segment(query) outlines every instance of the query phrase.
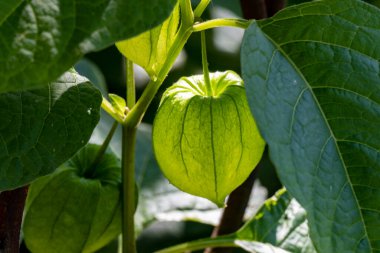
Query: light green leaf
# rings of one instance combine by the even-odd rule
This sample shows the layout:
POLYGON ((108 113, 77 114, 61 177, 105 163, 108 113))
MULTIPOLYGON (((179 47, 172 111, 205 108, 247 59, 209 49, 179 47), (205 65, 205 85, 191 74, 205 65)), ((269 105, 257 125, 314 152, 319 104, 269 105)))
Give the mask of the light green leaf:
POLYGON ((0 25, 4 22, 7 17, 12 14, 15 9, 21 4, 23 0, 2 0, 0 3, 0 25))
POLYGON ((33 0, 24 2, 6 20, 0 27, 0 81, 0 92, 13 91, 22 89, 40 87, 57 78, 86 53, 104 48, 119 40, 129 38, 154 27, 163 21, 172 10, 177 0, 67 0, 41 1, 33 0))
POLYGON ((97 165, 93 165, 94 160, 99 151, 100 146, 88 145, 80 151, 70 160, 63 165, 55 172, 32 183, 28 195, 23 225, 24 239, 29 250, 36 253, 54 252, 58 253, 77 252, 89 253, 101 248, 116 238, 121 232, 121 174, 120 161, 111 153, 106 153, 97 165))
POLYGON ((268 199, 254 217, 245 224, 236 234, 238 239, 248 242, 262 242, 270 244, 293 253, 316 253, 308 234, 308 227, 306 217, 306 212, 295 199, 294 199, 284 190, 280 190, 277 194, 270 199, 268 199))
POLYGON ((128 59, 144 68, 151 77, 155 78, 162 67, 167 57, 168 52, 176 36, 179 25, 180 13, 178 3, 172 13, 162 24, 153 29, 143 33, 136 37, 116 43, 116 45, 120 52, 128 59))
POLYGON ((306 210, 312 240, 318 252, 380 252, 380 134, 380 71, 379 67, 380 51, 380 12, 377 8, 360 1, 350 0, 318 1, 288 8, 270 19, 253 23, 246 32, 242 47, 242 70, 250 105, 260 130, 269 146, 272 160, 276 166, 280 178, 289 191, 306 210))
POLYGON ((113 107, 118 113, 120 115, 125 115, 126 113, 126 101, 121 97, 115 94, 109 94, 109 96, 111 103, 113 107))
POLYGON ((100 92, 90 84, 88 80, 74 73, 67 72, 57 81, 42 89, 19 92, 0 94, 0 190, 11 189, 24 185, 41 176, 50 173, 74 154, 87 143, 99 119, 99 113, 101 98, 100 92))

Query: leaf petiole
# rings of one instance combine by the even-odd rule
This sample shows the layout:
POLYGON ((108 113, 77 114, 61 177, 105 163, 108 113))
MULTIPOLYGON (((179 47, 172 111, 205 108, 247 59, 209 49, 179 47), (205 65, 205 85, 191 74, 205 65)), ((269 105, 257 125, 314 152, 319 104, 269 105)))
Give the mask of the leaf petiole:
POLYGON ((192 10, 191 1, 192 0, 182 0, 180 1, 181 17, 181 26, 186 26, 184 27, 192 26, 192 25, 194 21, 194 15, 192 10))
POLYGON ((92 163, 89 168, 92 169, 100 162, 104 155, 109 145, 116 130, 118 125, 118 121, 115 120, 110 130, 102 144, 92 163))
POLYGON ((222 18, 220 19, 214 19, 194 24, 193 27, 193 31, 195 32, 199 32, 205 30, 214 28, 219 27, 223 27, 227 26, 228 27, 232 27, 244 29, 248 28, 248 27, 252 21, 250 20, 240 19, 226 18, 222 18))
POLYGON ((211 1, 212 0, 201 0, 201 1, 197 6, 194 11, 194 16, 197 17, 201 17, 201 16, 211 1))
POLYGON ((137 126, 157 92, 170 70, 176 59, 183 48, 188 39, 192 33, 192 27, 186 27, 182 26, 179 31, 170 49, 166 60, 161 70, 158 74, 156 79, 149 82, 143 93, 135 105, 131 109, 127 115, 124 124, 131 126, 137 126))
POLYGON ((235 242, 236 238, 236 234, 231 234, 233 235, 218 236, 220 237, 202 239, 177 245, 161 250, 154 252, 157 253, 179 253, 191 251, 199 250, 211 247, 213 248, 220 247, 238 247, 235 242))

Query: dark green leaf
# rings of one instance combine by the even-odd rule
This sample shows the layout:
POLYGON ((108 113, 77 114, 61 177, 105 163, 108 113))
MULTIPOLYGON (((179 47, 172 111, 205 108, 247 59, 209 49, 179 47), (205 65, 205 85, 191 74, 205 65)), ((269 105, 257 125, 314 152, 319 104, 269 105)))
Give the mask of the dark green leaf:
POLYGON ((29 249, 34 253, 57 252, 55 253, 82 252, 87 253, 92 252, 106 245, 121 233, 121 176, 120 161, 111 153, 106 153, 97 165, 92 164, 99 151, 99 146, 93 145, 88 145, 80 151, 70 160, 63 165, 55 172, 32 183, 28 195, 23 226, 24 239, 29 249))
POLYGON ((265 202, 261 208, 251 220, 246 223, 244 227, 237 232, 237 238, 244 241, 251 242, 263 242, 268 243, 285 250, 294 253, 316 253, 308 234, 308 227, 306 217, 306 211, 300 206, 298 202, 289 195, 285 190, 281 190, 273 197, 265 202))
POLYGON ((0 92, 17 90, 42 86, 53 80, 70 67, 84 54, 88 52, 101 49, 117 41, 134 36, 159 24, 169 15, 176 2, 175 0, 80 0, 59 0, 46 2, 33 0, 23 2, 17 9, 0 27, 0 81, 1 79, 0 92))
POLYGON ((314 1, 312 0, 288 0, 287 2, 287 6, 289 6, 303 3, 308 2, 314 1))
POLYGON ((314 2, 288 8, 270 19, 254 23, 248 28, 243 42, 242 57, 243 75, 250 105, 261 132, 269 146, 272 160, 276 166, 281 180, 290 192, 306 210, 313 242, 319 252, 380 252, 380 136, 378 132, 380 128, 380 72, 379 68, 380 50, 380 12, 377 8, 360 1, 350 0, 331 0, 314 2))
POLYGON ((23 0, 2 0, 0 3, 0 25, 4 22, 7 17, 12 14, 15 9, 20 5, 23 0))
POLYGON ((0 190, 15 188, 28 183, 40 176, 45 175, 51 172, 68 159, 87 143, 99 119, 99 111, 101 100, 100 92, 90 84, 88 80, 74 73, 67 72, 56 82, 43 89, 20 92, 0 94, 0 190))
POLYGON ((102 248, 96 251, 96 253, 118 253, 119 251, 119 241, 120 240, 116 239, 112 241, 108 244, 102 248))

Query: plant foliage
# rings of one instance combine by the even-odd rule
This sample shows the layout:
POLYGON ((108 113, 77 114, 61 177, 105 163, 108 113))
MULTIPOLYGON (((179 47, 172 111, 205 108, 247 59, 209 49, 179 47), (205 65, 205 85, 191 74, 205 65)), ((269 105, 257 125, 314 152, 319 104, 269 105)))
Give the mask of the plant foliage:
MULTIPOLYGON (((233 18, 206 19, 210 0, 52 0, 0 0, 0 191, 6 191, 31 184, 23 226, 26 244, 34 252, 93 252, 113 240, 122 232, 123 252, 135 253, 135 230, 138 234, 151 222, 174 213, 179 217, 187 217, 186 212, 204 213, 217 207, 188 193, 208 198, 221 206, 226 196, 246 179, 260 159, 265 141, 268 145, 270 158, 285 189, 271 198, 235 233, 181 244, 159 251, 163 253, 183 252, 211 247, 239 247, 249 252, 332 253, 380 253, 380 69, 380 13, 378 0, 289 0, 286 8, 272 17, 261 20, 248 20, 233 18), (240 56, 243 81, 239 78, 230 78, 232 71, 209 73, 204 30, 229 25, 244 33, 240 56), (126 98, 121 95, 125 91, 109 94, 100 71, 87 70, 102 93, 84 77, 69 69, 85 54, 108 47, 114 43, 126 58, 126 98), (166 91, 156 117, 153 132, 150 125, 141 122, 151 103, 161 92, 160 87, 170 85, 167 76, 191 35, 201 31, 203 75, 194 75, 199 47, 187 46, 186 76, 166 91), (140 65, 149 75, 149 83, 136 101, 133 63, 140 65), (102 146, 86 145, 90 138, 102 146), (108 145, 121 161, 106 151, 108 145), (248 121, 257 127, 244 127, 243 123, 248 121), (100 106, 104 109, 99 125, 100 106), (231 80, 240 84, 230 86, 231 80), (137 196, 140 204, 134 206, 137 196)), ((4 217, 4 213, 21 214, 22 210, 7 210, 8 206, 0 197, 0 251, 8 251, 7 226, 17 222, 4 217)), ((232 54, 217 55, 217 60, 233 65, 232 54)), ((233 6, 234 1, 228 0, 222 6, 233 6)), ((275 1, 260 1, 268 8, 270 3, 275 1)), ((237 32, 229 36, 238 42, 237 32)), ((215 0, 211 6, 216 9, 220 7, 215 0)), ((108 67, 115 69, 112 62, 107 62, 108 67)), ((20 241, 16 238, 13 243, 17 246, 20 241)))
POLYGON ((67 72, 55 82, 44 88, 33 90, 0 94, 0 115, 1 119, 0 128, 0 190, 4 190, 16 188, 26 184, 39 177, 52 172, 61 164, 66 161, 88 142, 94 128, 99 120, 99 109, 101 101, 101 96, 99 91, 91 85, 87 79, 73 72, 67 72))
POLYGON ((380 223, 380 162, 379 155, 380 141, 378 133, 380 114, 380 87, 379 70, 380 48, 380 10, 361 1, 349 0, 345 1, 333 0, 313 2, 288 8, 269 19, 253 23, 246 32, 242 48, 242 63, 243 77, 246 82, 248 98, 253 114, 258 122, 258 126, 269 146, 271 158, 275 164, 281 180, 290 192, 306 210, 313 242, 319 252, 374 252, 379 249, 380 223))

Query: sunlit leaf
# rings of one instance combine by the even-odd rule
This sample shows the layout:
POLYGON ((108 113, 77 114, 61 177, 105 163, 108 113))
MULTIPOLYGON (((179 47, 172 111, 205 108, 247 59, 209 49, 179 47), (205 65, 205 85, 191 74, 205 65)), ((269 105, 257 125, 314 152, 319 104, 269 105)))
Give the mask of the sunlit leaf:
POLYGON ((380 128, 380 80, 379 75, 380 43, 380 10, 361 1, 349 0, 314 1, 313 2, 291 7, 279 13, 273 18, 253 23, 246 32, 242 52, 242 70, 250 105, 261 132, 268 143, 272 160, 277 168, 280 179, 290 192, 306 210, 312 241, 319 252, 377 252, 380 247, 380 140, 378 132, 380 128))
POLYGON ((136 37, 116 43, 117 47, 123 55, 133 62, 144 68, 151 77, 155 78, 161 69, 168 55, 169 50, 176 36, 179 25, 179 21, 180 15, 179 6, 177 5, 170 16, 160 25, 153 29, 143 33, 136 37))

